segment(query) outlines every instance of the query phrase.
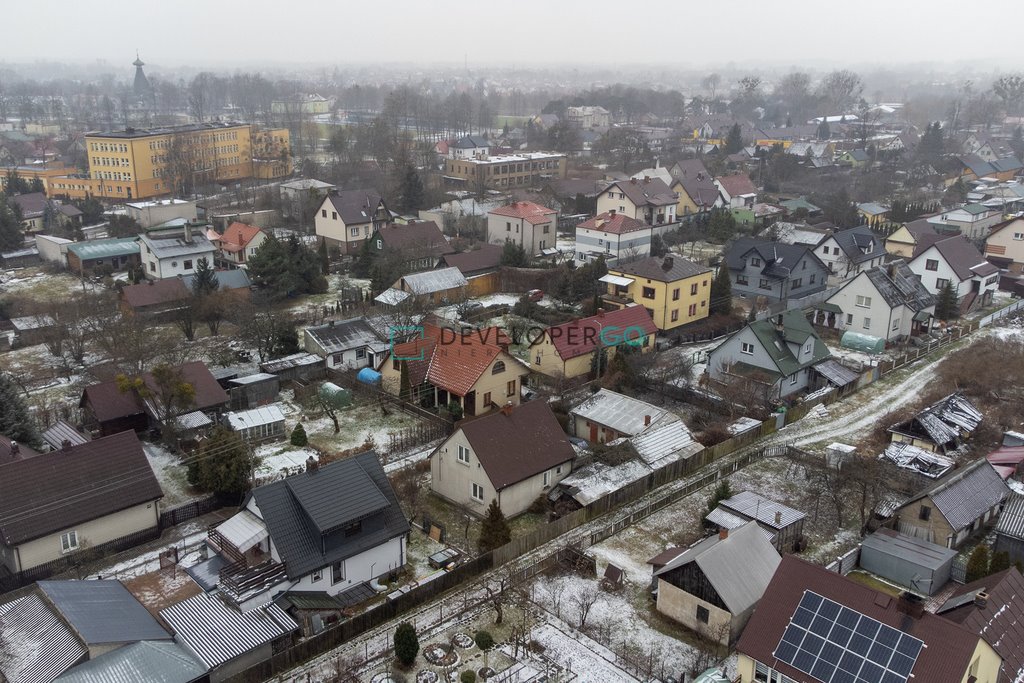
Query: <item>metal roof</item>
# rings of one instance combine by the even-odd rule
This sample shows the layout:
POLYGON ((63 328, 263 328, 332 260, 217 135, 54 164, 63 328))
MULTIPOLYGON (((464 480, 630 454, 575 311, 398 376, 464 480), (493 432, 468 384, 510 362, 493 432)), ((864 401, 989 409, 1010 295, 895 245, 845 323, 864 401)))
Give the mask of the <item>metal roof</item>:
POLYGON ((397 305, 408 298, 413 295, 408 292, 393 288, 390 288, 385 290, 375 298, 375 301, 387 305, 397 305))
POLYGON ((924 436, 937 446, 942 446, 959 440, 961 431, 971 433, 980 423, 983 416, 969 401, 960 394, 953 393, 921 411, 911 419, 893 426, 889 431, 920 437, 924 436))
POLYGON ((138 236, 138 240, 146 245, 153 254, 159 259, 190 256, 201 256, 208 253, 213 253, 217 250, 212 243, 201 233, 200 228, 196 226, 191 236, 191 241, 186 241, 184 234, 180 235, 166 236, 155 234, 142 234, 138 236))
POLYGON ((270 373, 280 372, 287 369, 297 367, 321 364, 324 362, 322 358, 314 354, 303 352, 292 354, 292 355, 268 361, 260 364, 260 369, 265 372, 270 373))
POLYGON ((639 434, 649 426, 668 416, 679 419, 663 409, 631 397, 606 389, 602 389, 593 396, 571 410, 572 414, 612 429, 619 433, 631 436, 639 434), (645 424, 647 416, 651 419, 645 424))
POLYGON ((1019 539, 1024 539, 1024 495, 1013 493, 1007 499, 996 526, 996 533, 1019 539))
POLYGON ((635 281, 633 278, 629 278, 610 274, 607 274, 598 279, 599 281, 623 287, 628 286, 635 281))
POLYGON ((19 683, 51 683, 56 677, 87 655, 88 650, 74 633, 37 594, 30 595, 0 606, 0 618, 3 622, 4 641, 0 645, 0 670, 7 679, 19 683))
POLYGON ((957 555, 957 551, 920 539, 899 534, 889 529, 883 528, 865 538, 862 542, 862 551, 873 551, 896 557, 919 566, 934 570, 941 568, 957 555))
POLYGON ((717 534, 703 540, 677 557, 655 573, 657 577, 665 579, 665 575, 684 565, 695 562, 732 614, 741 614, 759 601, 781 561, 780 555, 767 539, 754 521, 732 531, 724 538, 717 534))
POLYGON ((216 527, 216 531, 235 546, 238 550, 245 552, 269 536, 268 531, 264 521, 248 510, 242 510, 216 527))
POLYGON ((270 380, 278 380, 277 376, 269 373, 262 372, 240 377, 234 377, 228 380, 228 384, 239 385, 247 385, 270 380))
POLYGON ((761 523, 776 529, 781 529, 805 518, 805 513, 776 502, 750 491, 744 491, 720 502, 720 506, 751 519, 755 519, 761 523), (776 523, 776 513, 781 513, 781 521, 776 523))
MULTIPOLYGON (((178 416, 175 420, 176 425, 181 429, 186 430, 203 428, 212 425, 213 421, 203 412, 197 410, 178 416)), ((149 400, 146 405, 153 405, 149 400)), ((158 413, 154 408, 154 414, 158 413)))
POLYGON ((176 643, 141 641, 114 650, 75 667, 57 678, 58 683, 110 683, 114 682, 151 683, 190 683, 206 673, 207 667, 176 643))
MULTIPOLYGON (((751 521, 751 520, 733 513, 719 506, 704 516, 707 521, 719 527, 731 530, 741 527, 751 521)), ((774 542, 776 535, 769 530, 758 525, 768 541, 774 542)))
POLYGON ((135 254, 139 254, 139 245, 134 237, 85 241, 67 245, 68 251, 73 252, 81 261, 135 254))
POLYGON ((468 281, 459 269, 455 267, 450 267, 408 275, 403 278, 404 285, 414 294, 419 295, 440 292, 468 285, 468 281))
POLYGON ((814 366, 815 370, 822 375, 831 383, 838 387, 842 387, 854 382, 858 379, 859 375, 855 372, 842 365, 836 360, 832 359, 828 359, 819 363, 814 366))
POLYGON ((349 320, 330 323, 326 325, 305 328, 304 334, 313 339, 326 353, 370 347, 374 350, 384 351, 389 346, 377 336, 377 331, 362 317, 349 320))
POLYGON ((60 450, 66 440, 73 445, 85 444, 90 439, 80 432, 71 424, 63 420, 59 420, 44 431, 41 436, 44 441, 54 450, 60 450))
POLYGON ((954 530, 958 530, 968 527, 985 514, 990 509, 1007 497, 1009 490, 1005 483, 989 462, 983 458, 945 476, 933 487, 910 499, 903 507, 926 496, 930 497, 935 506, 954 530))
POLYGON ((238 431, 252 427, 283 422, 285 418, 283 413, 278 405, 272 404, 247 410, 235 412, 229 412, 225 416, 232 430, 238 431))
POLYGON ((174 629, 177 639, 209 667, 213 668, 298 629, 294 620, 278 606, 271 603, 244 613, 228 605, 218 597, 203 593, 160 611, 160 617, 174 629))
POLYGON ((651 427, 639 435, 632 438, 631 442, 641 459, 653 468, 662 467, 662 460, 669 457, 680 458, 687 458, 703 450, 703 445, 695 441, 691 433, 682 420, 661 423, 651 427))
POLYGON ((170 636, 134 596, 117 580, 99 580, 81 581, 70 580, 66 581, 39 581, 38 586, 60 613, 75 630, 87 645, 132 642, 142 640, 170 640, 170 636))
POLYGON ((890 461, 901 468, 915 471, 930 478, 940 478, 949 472, 956 464, 954 460, 939 454, 931 452, 906 442, 891 442, 879 457, 890 461))

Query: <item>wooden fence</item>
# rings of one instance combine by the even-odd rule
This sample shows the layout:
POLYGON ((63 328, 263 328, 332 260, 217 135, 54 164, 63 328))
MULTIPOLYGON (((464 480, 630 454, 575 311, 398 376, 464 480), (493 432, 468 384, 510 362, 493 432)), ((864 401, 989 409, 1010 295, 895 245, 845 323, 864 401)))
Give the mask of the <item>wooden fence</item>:
POLYGON ((207 513, 223 507, 225 503, 218 496, 208 496, 210 497, 192 501, 181 506, 163 511, 159 519, 159 525, 161 530, 189 521, 207 513))

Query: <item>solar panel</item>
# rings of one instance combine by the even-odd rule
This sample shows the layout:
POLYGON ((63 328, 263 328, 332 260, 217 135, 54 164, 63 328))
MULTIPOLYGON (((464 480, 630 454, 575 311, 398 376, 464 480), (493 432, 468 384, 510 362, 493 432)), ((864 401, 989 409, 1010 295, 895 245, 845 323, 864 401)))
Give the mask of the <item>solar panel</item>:
POLYGON ((849 608, 806 590, 774 653, 775 658, 824 683, 906 683, 923 646, 922 641, 849 608))

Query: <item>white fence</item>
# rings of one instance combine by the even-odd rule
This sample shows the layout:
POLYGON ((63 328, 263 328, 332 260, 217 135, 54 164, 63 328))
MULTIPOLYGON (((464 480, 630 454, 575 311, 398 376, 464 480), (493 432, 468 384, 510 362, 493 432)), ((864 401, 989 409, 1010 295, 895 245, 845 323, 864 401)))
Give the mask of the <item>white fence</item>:
POLYGON ((988 315, 979 320, 979 327, 984 327, 992 324, 998 320, 1013 314, 1024 308, 1024 300, 1018 300, 1008 306, 1003 308, 988 315))

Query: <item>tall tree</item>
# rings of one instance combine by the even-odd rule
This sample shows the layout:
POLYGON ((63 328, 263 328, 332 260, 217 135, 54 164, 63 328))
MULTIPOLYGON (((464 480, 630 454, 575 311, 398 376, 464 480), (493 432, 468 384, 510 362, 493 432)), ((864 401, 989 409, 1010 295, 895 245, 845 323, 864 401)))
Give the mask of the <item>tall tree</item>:
POLYGON ((401 664, 407 667, 411 666, 415 661, 420 649, 417 633, 414 626, 408 622, 402 622, 396 629, 394 636, 394 646, 395 656, 401 664))
POLYGON ((203 443, 197 455, 193 456, 187 463, 188 481, 199 489, 234 499, 238 499, 252 487, 253 474, 258 461, 238 433, 219 425, 203 443))
POLYGON ((169 442, 176 436, 175 418, 193 408, 195 403, 195 387, 184 378, 180 368, 163 363, 153 367, 150 373, 153 383, 147 383, 142 376, 129 377, 124 375, 118 375, 116 379, 118 388, 121 393, 135 393, 154 407, 154 417, 161 427, 164 438, 169 442))
POLYGON ((823 118, 817 129, 817 138, 824 141, 831 139, 831 132, 829 124, 827 118, 823 118))
POLYGON ((935 308, 935 317, 940 320, 947 321, 959 317, 959 307, 956 293, 951 283, 948 282, 940 291, 935 308))
POLYGON ((219 282, 214 270, 210 265, 207 258, 199 258, 196 264, 196 270, 192 285, 193 294, 197 297, 201 297, 209 295, 217 291, 219 287, 219 282))
POLYGON ((478 549, 482 555, 511 542, 511 530, 505 517, 496 499, 492 499, 481 527, 478 549))
POLYGON ((993 91, 1003 102, 1007 112, 1010 115, 1016 115, 1020 113, 1021 104, 1024 103, 1024 76, 1017 74, 1002 76, 993 83, 993 91))
POLYGON ((321 272, 325 277, 329 275, 330 271, 330 263, 326 240, 327 239, 321 239, 318 249, 318 254, 320 261, 321 272))
POLYGON ((744 141, 742 137, 742 131, 739 123, 734 123, 728 134, 726 139, 724 152, 728 155, 737 153, 743 150, 744 146, 744 141))
POLYGON ((835 70, 826 75, 819 85, 818 92, 826 107, 825 114, 842 114, 849 110, 857 101, 863 90, 863 83, 857 74, 848 70, 835 70))
POLYGON ((402 171, 399 183, 399 195, 396 205, 401 212, 413 214, 424 207, 425 190, 422 180, 416 167, 410 163, 406 165, 402 171))
POLYGON ((513 267, 525 267, 528 263, 528 257, 523 246, 511 240, 506 240, 504 244, 500 260, 501 265, 513 267))
POLYGON ((24 237, 22 225, 15 212, 8 203, 4 195, 0 193, 0 249, 5 251, 17 249, 22 247, 24 243, 24 237))
POLYGON ((939 122, 935 121, 927 126, 925 131, 922 135, 915 150, 915 154, 918 160, 925 163, 934 164, 940 160, 944 153, 945 144, 943 130, 939 122))
POLYGON ((42 442, 39 432, 30 414, 21 389, 15 381, 13 376, 5 372, 0 372, 0 433, 15 441, 34 447, 42 446, 42 442))
POLYGON ((710 294, 709 311, 710 314, 731 315, 733 306, 730 275, 728 266, 723 261, 719 266, 715 277, 712 282, 710 294))

